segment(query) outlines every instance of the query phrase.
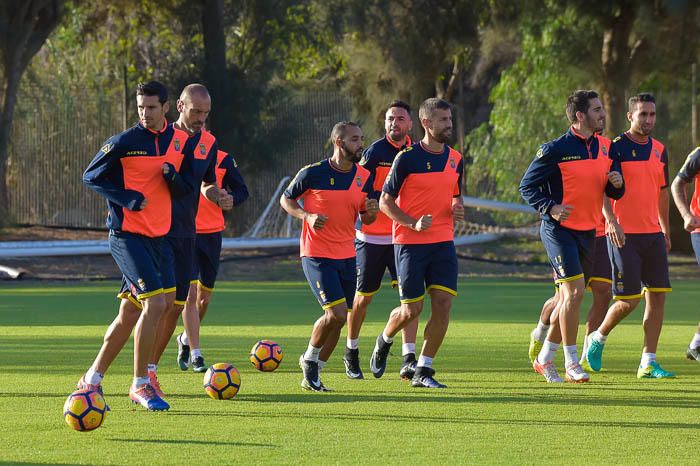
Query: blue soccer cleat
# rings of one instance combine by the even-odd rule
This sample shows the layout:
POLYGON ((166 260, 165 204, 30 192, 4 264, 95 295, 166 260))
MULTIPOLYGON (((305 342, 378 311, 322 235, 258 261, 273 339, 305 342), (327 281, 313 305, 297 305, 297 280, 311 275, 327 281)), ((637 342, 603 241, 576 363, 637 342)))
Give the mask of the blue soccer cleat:
POLYGON ((138 387, 131 386, 129 393, 129 396, 133 404, 139 404, 149 411, 160 411, 169 410, 170 407, 168 403, 157 395, 155 389, 149 384, 144 384, 138 387))
POLYGON ((590 337, 589 338, 589 344, 586 356, 586 359, 591 370, 597 372, 601 370, 602 366, 602 357, 604 346, 604 344, 597 341, 590 337))

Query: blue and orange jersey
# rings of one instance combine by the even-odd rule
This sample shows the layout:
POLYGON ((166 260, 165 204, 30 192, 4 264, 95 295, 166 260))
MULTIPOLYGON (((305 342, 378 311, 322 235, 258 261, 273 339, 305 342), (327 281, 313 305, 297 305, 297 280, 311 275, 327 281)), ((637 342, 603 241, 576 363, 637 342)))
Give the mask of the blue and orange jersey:
MULTIPOLYGON (((677 176, 687 183, 694 182, 694 190, 690 204, 690 210, 693 215, 700 218, 700 177, 697 176, 700 172, 700 147, 696 147, 687 157, 677 176)), ((693 233, 700 233, 700 228, 693 230, 693 233)))
MULTIPOLYGON (((407 136, 405 141, 400 144, 394 142, 387 136, 386 136, 374 142, 366 149, 360 162, 361 166, 370 171, 374 179, 374 184, 373 188, 377 196, 381 191, 397 154, 411 144, 411 139, 407 136)), ((362 224, 359 229, 358 237, 369 242, 380 242, 383 244, 391 244, 392 226, 392 220, 380 211, 375 221, 368 225, 362 224)))
POLYGON ((625 193, 625 186, 616 189, 608 180, 607 175, 610 171, 622 172, 619 160, 612 155, 610 139, 595 134, 587 139, 571 127, 564 135, 541 146, 522 179, 519 188, 521 195, 526 202, 538 211, 543 220, 560 224, 564 227, 574 230, 583 231, 594 230, 599 223, 604 194, 613 199, 620 199, 625 193), (549 215, 552 207, 557 204, 571 205, 573 209, 566 221, 558 222, 549 215))
POLYGON ((626 192, 622 199, 612 202, 613 211, 618 222, 622 227, 625 233, 657 233, 662 231, 659 221, 659 199, 660 191, 668 186, 668 154, 663 144, 656 139, 648 138, 643 144, 632 140, 626 132, 613 140, 611 152, 619 157, 625 174, 626 192))
POLYGON ((176 170, 180 170, 184 155, 187 133, 166 124, 162 130, 156 132, 144 127, 139 123, 133 127, 108 139, 90 163, 83 175, 83 183, 107 199, 108 213, 106 224, 111 230, 131 232, 149 237, 161 237, 168 233, 171 226, 172 201, 168 183, 162 172, 162 165, 167 162, 173 165, 176 170), (144 210, 138 210, 144 198, 149 201, 144 210))
POLYGON ((202 182, 215 183, 216 179, 215 169, 216 165, 218 148, 216 138, 208 131, 202 130, 189 137, 186 142, 184 152, 184 158, 180 171, 180 176, 187 184, 189 188, 182 196, 174 197, 172 214, 173 218, 172 225, 167 235, 173 237, 196 237, 196 225, 195 221, 200 197, 200 189, 202 182))
MULTIPOLYGON (((233 157, 224 151, 218 150, 215 171, 217 186, 226 190, 233 198, 234 206, 238 206, 248 199, 249 195, 247 187, 233 157)), ((200 193, 199 205, 196 218, 196 233, 215 233, 225 230, 225 222, 222 209, 216 204, 208 200, 200 193)))
POLYGON ((284 192, 286 198, 302 201, 305 212, 324 215, 329 218, 323 228, 318 230, 311 227, 307 222, 303 222, 300 243, 300 256, 307 257, 338 259, 347 259, 355 256, 354 240, 355 234, 355 223, 359 214, 365 209, 365 200, 372 191, 373 179, 370 172, 356 163, 351 170, 344 172, 333 167, 328 159, 304 167, 300 170, 284 192))
POLYGON ((463 160, 460 153, 446 145, 441 153, 433 153, 424 148, 420 141, 408 147, 397 155, 382 190, 396 199, 397 206, 405 213, 416 219, 428 214, 432 215, 432 225, 428 230, 417 232, 406 226, 393 222, 392 237, 394 244, 428 244, 454 240, 454 226, 452 210, 453 198, 461 195, 461 189, 463 170, 463 160))

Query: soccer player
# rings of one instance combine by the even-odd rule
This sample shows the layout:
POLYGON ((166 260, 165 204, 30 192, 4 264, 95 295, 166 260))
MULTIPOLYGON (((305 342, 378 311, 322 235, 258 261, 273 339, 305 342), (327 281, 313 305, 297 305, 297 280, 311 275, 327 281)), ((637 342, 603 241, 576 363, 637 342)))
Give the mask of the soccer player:
MULTIPOLYGON (((226 227, 223 212, 220 206, 200 194, 199 205, 196 217, 195 259, 193 263, 192 278, 187 300, 182 314, 185 331, 177 336, 178 349, 177 362, 183 372, 190 367, 190 358, 193 362, 193 371, 204 372, 207 368, 200 349, 200 323, 206 314, 218 273, 223 231, 226 227)), ((248 199, 249 195, 247 187, 233 157, 224 151, 218 150, 215 173, 217 186, 227 192, 233 199, 233 205, 238 206, 248 199)))
MULTIPOLYGON (((187 133, 186 151, 180 174, 190 188, 186 194, 173 201, 173 222, 167 235, 164 250, 164 256, 169 263, 167 270, 174 274, 175 288, 167 290, 173 302, 163 315, 160 321, 153 353, 149 365, 149 374, 152 384, 157 390, 161 390, 157 375, 157 365, 173 334, 190 290, 193 264, 195 259, 196 217, 201 192, 204 197, 220 206, 223 211, 231 210, 233 206, 233 198, 228 192, 217 187, 215 171, 218 148, 216 138, 204 128, 211 106, 211 99, 207 88, 200 84, 190 84, 184 88, 177 102, 179 118, 172 126, 187 133)), ((201 356, 192 360, 192 368, 197 372, 207 371, 201 356)))
MULTIPOLYGON (((691 234, 691 243, 697 259, 699 265, 700 263, 700 194, 698 173, 700 173, 700 146, 689 154, 685 162, 673 182, 671 186, 672 193, 675 204, 683 219, 684 223, 684 229, 691 234), (687 202, 686 187, 688 183, 694 183, 694 189, 691 201, 687 202)), ((686 357, 690 360, 695 360, 700 362, 700 322, 697 330, 686 351, 686 357)))
POLYGON ((162 254, 165 236, 171 225, 171 195, 168 184, 177 182, 177 172, 182 162, 187 134, 167 124, 165 116, 168 110, 167 91, 163 84, 153 81, 146 84, 138 84, 136 94, 139 123, 126 131, 107 140, 85 171, 82 179, 86 185, 107 199, 109 211, 107 221, 110 251, 122 274, 135 303, 142 307, 142 312, 127 300, 122 300, 118 316, 106 332, 101 350, 93 364, 79 382, 78 388, 89 388, 101 391, 101 382, 107 369, 128 339, 132 329, 136 326, 134 341, 134 379, 129 391, 130 398, 148 410, 166 410, 170 407, 156 392, 149 380, 147 366, 155 341, 157 325, 167 305, 164 293, 162 254))
POLYGON ((641 296, 645 297, 646 305, 643 323, 644 333, 644 345, 640 364, 637 373, 637 378, 663 378, 674 377, 673 373, 663 370, 656 360, 656 352, 663 321, 665 296, 671 289, 668 272, 667 252, 670 248, 668 177, 668 154, 663 144, 651 137, 656 121, 655 99, 651 94, 643 93, 629 98, 627 115, 631 128, 613 141, 611 153, 620 158, 626 178, 626 193, 624 198, 607 203, 605 212, 608 225, 608 236, 614 281, 613 293, 616 301, 608 310, 604 320, 600 327, 590 335, 587 356, 590 367, 595 371, 601 370, 603 349, 610 332, 638 306, 641 296))
MULTIPOLYGON (((595 231, 603 203, 604 194, 617 199, 625 192, 619 164, 609 158, 609 141, 596 134, 604 129, 606 113, 596 91, 578 90, 568 97, 565 113, 572 125, 564 135, 541 146, 521 181, 519 189, 524 200, 539 211, 542 219, 540 234, 559 286, 560 301, 556 310, 565 352, 566 380, 573 383, 588 382, 589 376, 580 366, 576 347, 579 313, 587 278, 591 275, 595 243, 595 231)), ((561 382, 552 361, 559 343, 547 339, 532 367, 549 382, 561 382)))
MULTIPOLYGON (((379 290, 384 273, 388 268, 392 281, 392 286, 396 286, 397 278, 392 239, 392 222, 385 214, 378 212, 376 221, 369 225, 362 225, 356 232, 355 247, 357 254, 357 288, 352 311, 348 315, 348 327, 347 344, 344 359, 347 376, 352 379, 363 379, 363 374, 360 366, 358 345, 360 330, 373 297, 379 290)), ((375 192, 380 192, 396 155, 412 143, 408 133, 412 130, 412 122, 409 104, 396 99, 389 104, 385 113, 385 136, 372 143, 364 153, 360 164, 373 175, 375 192)), ((403 339, 402 354, 404 362, 399 375, 404 379, 411 379, 415 371, 415 346, 418 323, 417 318, 402 330, 403 339)))
POLYGON ((319 358, 322 348, 333 349, 354 299, 356 280, 356 256, 353 243, 355 222, 359 216, 363 224, 369 224, 375 220, 378 210, 378 201, 367 196, 372 193, 373 181, 370 172, 359 165, 363 147, 363 135, 359 125, 353 122, 339 122, 333 128, 330 139, 333 145, 333 155, 328 159, 306 166, 299 171, 280 198, 280 204, 285 211, 303 222, 300 243, 300 253, 304 274, 324 313, 314 324, 308 347, 300 360, 300 365, 303 372, 302 388, 313 391, 327 391, 319 376, 319 358))
POLYGON ((377 338, 370 362, 370 369, 377 379, 385 372, 389 351, 395 335, 418 317, 423 309, 426 287, 431 299, 431 316, 425 328, 423 345, 411 383, 413 387, 442 388, 447 387, 435 380, 432 364, 447 331, 452 300, 457 293, 458 264, 454 242, 454 220, 463 220, 464 212, 461 196, 461 184, 463 169, 462 155, 447 145, 452 135, 452 117, 450 105, 444 100, 431 98, 424 101, 419 108, 419 118, 425 134, 421 141, 410 146, 396 156, 383 188, 380 200, 380 210, 393 220, 392 236, 397 266, 398 284, 401 306, 393 310, 383 331, 377 338))

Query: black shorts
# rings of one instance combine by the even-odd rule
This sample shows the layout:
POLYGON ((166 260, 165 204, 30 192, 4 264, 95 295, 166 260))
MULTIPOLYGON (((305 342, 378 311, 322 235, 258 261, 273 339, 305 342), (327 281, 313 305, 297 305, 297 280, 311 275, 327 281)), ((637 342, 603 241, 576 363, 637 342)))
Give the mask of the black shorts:
POLYGON ((614 279, 613 294, 616 299, 633 299, 642 297, 644 291, 659 292, 670 292, 671 288, 668 270, 668 263, 665 239, 663 233, 644 233, 642 234, 626 234, 625 244, 622 248, 618 248, 608 241, 614 279))
POLYGON ((355 238, 355 245, 357 257, 357 294, 364 296, 371 296, 378 292, 381 286, 381 282, 387 268, 391 276, 391 282, 392 286, 397 286, 397 280, 396 263, 394 256, 394 247, 392 244, 382 245, 369 243, 355 238))
POLYGON ((593 267, 595 248, 595 230, 585 231, 572 230, 550 222, 542 221, 540 231, 540 235, 551 265, 556 275, 555 282, 559 283, 571 281, 581 278, 585 280, 590 277, 593 267))
POLYGON ((195 255, 192 270, 192 276, 191 283, 196 283, 202 288, 208 291, 212 291, 215 284, 219 268, 221 247, 222 245, 222 232, 197 234, 195 244, 195 255))

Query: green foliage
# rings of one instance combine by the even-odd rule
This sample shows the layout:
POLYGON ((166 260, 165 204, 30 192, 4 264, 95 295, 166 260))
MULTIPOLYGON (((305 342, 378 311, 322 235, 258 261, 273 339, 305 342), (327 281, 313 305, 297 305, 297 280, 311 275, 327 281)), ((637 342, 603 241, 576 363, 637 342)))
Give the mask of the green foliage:
POLYGON ((519 201, 518 185, 521 177, 541 144, 556 137, 565 131, 568 125, 564 110, 567 96, 576 88, 591 88, 593 67, 579 60, 582 51, 578 45, 592 42, 596 31, 595 25, 580 18, 571 8, 562 11, 553 18, 530 20, 524 24, 521 56, 509 69, 502 73, 500 81, 493 89, 490 97, 493 107, 488 124, 484 124, 467 135, 466 140, 470 155, 474 158, 474 167, 469 170, 467 180, 468 193, 512 201, 519 201), (580 31, 576 41, 572 40, 573 30, 580 31))

